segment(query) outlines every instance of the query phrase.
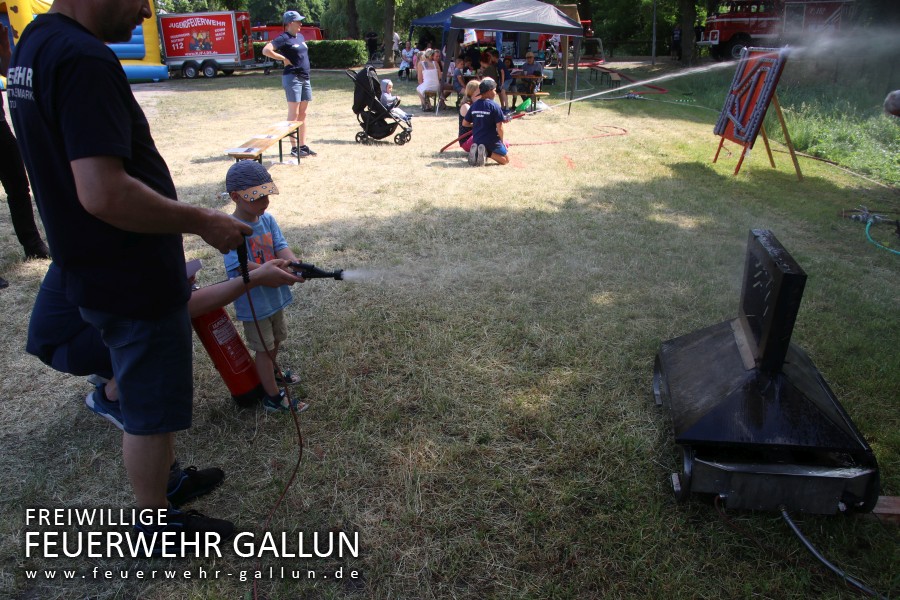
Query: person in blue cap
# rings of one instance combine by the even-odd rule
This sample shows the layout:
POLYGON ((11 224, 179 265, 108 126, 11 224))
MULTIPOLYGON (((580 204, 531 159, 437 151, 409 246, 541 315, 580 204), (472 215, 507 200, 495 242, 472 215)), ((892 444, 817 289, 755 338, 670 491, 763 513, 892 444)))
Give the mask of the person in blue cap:
POLYGON ((292 147, 291 154, 299 159, 317 155, 306 143, 306 114, 309 103, 312 99, 312 89, 310 81, 310 66, 308 48, 304 37, 299 31, 304 17, 296 11, 291 10, 284 13, 283 18, 284 32, 263 47, 262 53, 266 56, 284 63, 282 82, 288 105, 288 121, 303 121, 298 131, 299 137, 298 146, 292 147))

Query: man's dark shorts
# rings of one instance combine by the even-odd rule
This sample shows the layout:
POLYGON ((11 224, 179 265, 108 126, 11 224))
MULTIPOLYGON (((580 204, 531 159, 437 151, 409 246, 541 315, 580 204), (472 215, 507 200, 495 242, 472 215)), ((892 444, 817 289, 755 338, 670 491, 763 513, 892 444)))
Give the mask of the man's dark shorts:
POLYGON ((173 432, 187 429, 191 426, 193 386, 192 373, 192 336, 189 314, 186 305, 169 314, 154 320, 131 319, 100 311, 80 308, 82 317, 100 330, 104 342, 109 349, 119 391, 124 430, 132 435, 149 435, 173 432))

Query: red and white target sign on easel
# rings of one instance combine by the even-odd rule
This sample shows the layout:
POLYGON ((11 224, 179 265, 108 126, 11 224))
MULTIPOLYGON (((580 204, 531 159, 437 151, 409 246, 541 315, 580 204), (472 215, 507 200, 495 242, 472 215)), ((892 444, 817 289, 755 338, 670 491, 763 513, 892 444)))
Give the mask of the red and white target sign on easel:
POLYGON ((723 109, 713 131, 721 137, 713 162, 716 162, 726 139, 742 146, 742 151, 734 172, 736 176, 747 154, 754 144, 758 133, 762 135, 771 166, 775 168, 774 160, 763 123, 769 104, 773 105, 782 128, 785 138, 798 177, 802 182, 802 175, 775 91, 787 59, 787 49, 745 48, 740 60, 723 109))

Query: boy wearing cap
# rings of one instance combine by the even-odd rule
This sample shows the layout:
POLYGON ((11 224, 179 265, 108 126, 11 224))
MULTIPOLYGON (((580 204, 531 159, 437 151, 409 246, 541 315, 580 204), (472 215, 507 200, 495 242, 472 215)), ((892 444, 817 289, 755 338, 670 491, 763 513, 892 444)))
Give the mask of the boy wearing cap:
MULTIPOLYGON (((243 323, 248 346, 255 351, 255 365, 265 392, 263 405, 266 411, 289 411, 290 407, 284 391, 277 384, 299 384, 300 378, 289 371, 279 373, 274 368, 280 343, 286 339, 287 332, 283 309, 292 302, 290 286, 285 285, 274 288, 254 288, 249 291, 253 306, 253 311, 245 294, 234 301, 237 319, 243 323)), ((233 216, 250 226, 254 231, 244 239, 248 252, 248 269, 252 271, 267 261, 278 258, 296 262, 297 259, 289 247, 274 217, 266 212, 270 195, 279 193, 268 171, 257 161, 246 160, 237 162, 229 168, 226 178, 226 189, 235 204, 233 216)), ((224 257, 226 271, 231 278, 241 276, 237 251, 233 250, 224 257)), ((309 407, 306 403, 296 402, 295 407, 299 412, 309 407)))
POLYGON ((493 100, 496 95, 496 82, 490 78, 485 78, 480 82, 479 89, 481 97, 472 104, 462 123, 462 127, 473 127, 473 143, 469 152, 468 163, 473 166, 484 166, 485 158, 489 157, 499 164, 504 165, 509 162, 508 151, 503 139, 503 125, 505 118, 499 105, 493 100))
POLYGON ((304 36, 299 33, 301 22, 305 17, 294 11, 286 11, 283 16, 284 33, 265 45, 262 51, 263 55, 284 63, 282 82, 288 104, 288 121, 300 121, 304 123, 298 129, 299 139, 299 146, 291 149, 292 156, 300 158, 317 155, 306 144, 306 116, 308 105, 312 98, 312 90, 310 82, 310 65, 307 45, 304 36))

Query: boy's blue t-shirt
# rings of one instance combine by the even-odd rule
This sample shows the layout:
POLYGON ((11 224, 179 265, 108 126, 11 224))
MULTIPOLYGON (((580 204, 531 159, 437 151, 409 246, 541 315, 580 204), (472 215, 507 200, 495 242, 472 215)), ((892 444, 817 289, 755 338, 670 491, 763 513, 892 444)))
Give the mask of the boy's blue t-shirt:
POLYGON ((452 84, 454 89, 457 93, 461 93, 464 88, 463 84, 460 83, 459 78, 463 77, 463 70, 459 68, 455 68, 453 74, 453 80, 452 84))
MULTIPOLYGON (((277 258, 276 251, 289 247, 275 219, 269 213, 264 213, 256 223, 246 223, 253 228, 253 232, 246 238, 249 260, 258 264, 277 258)), ((277 288, 259 287, 250 290, 253 305, 257 319, 265 319, 280 311, 292 302, 290 287, 286 285, 277 288)), ((253 321, 253 316, 246 295, 241 295, 234 303, 237 319, 241 321, 253 321)), ((238 256, 235 249, 224 256, 225 270, 231 278, 240 277, 238 256)))
POLYGON ((497 104, 490 100, 486 99, 479 99, 472 104, 464 120, 473 123, 473 140, 475 144, 482 144, 486 146, 494 146, 500 139, 496 127, 498 123, 502 123, 505 119, 501 109, 497 104))

